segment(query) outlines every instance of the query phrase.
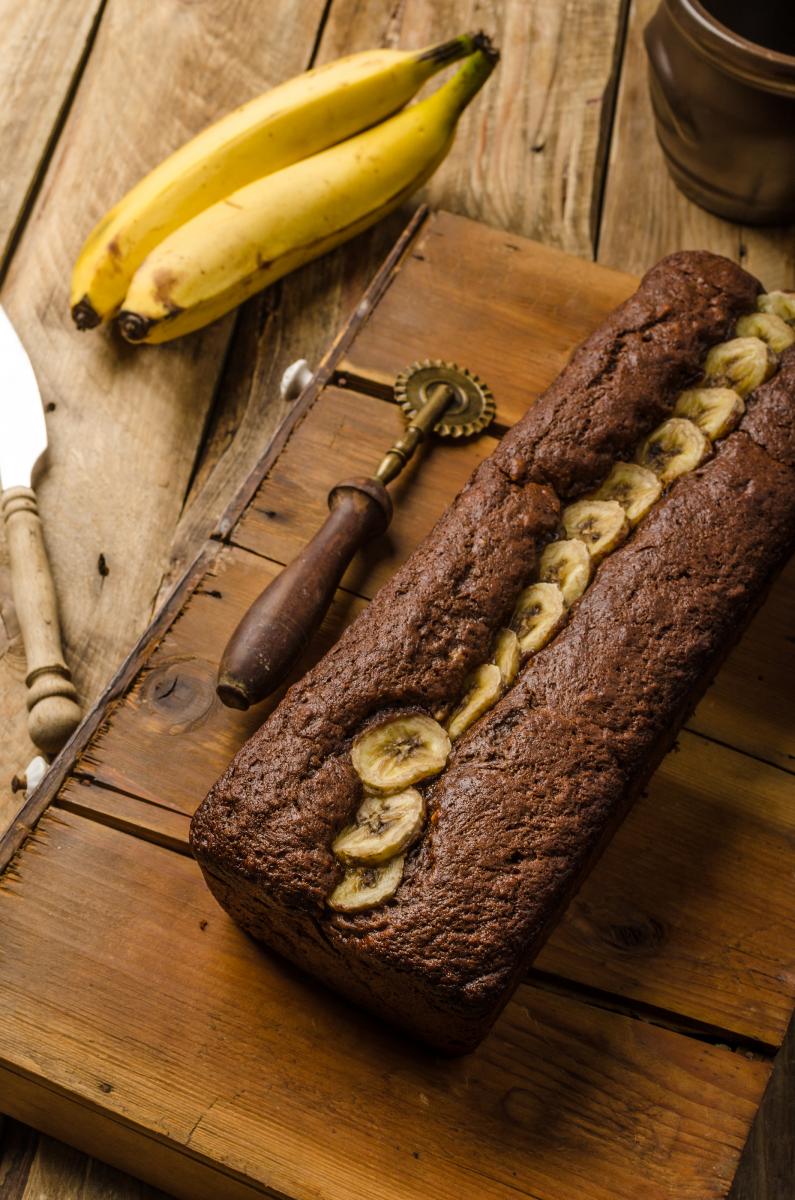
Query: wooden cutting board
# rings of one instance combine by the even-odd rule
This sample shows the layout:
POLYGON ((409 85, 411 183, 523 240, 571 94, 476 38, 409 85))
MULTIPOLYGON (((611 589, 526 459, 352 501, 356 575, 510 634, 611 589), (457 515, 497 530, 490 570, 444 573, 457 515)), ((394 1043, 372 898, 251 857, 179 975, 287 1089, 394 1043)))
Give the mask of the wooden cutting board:
POLYGON ((778 586, 582 890, 488 1039, 475 1054, 453 1062, 430 1054, 358 1012, 248 939, 216 907, 187 851, 188 819, 206 790, 271 706, 244 715, 221 707, 214 694, 215 667, 222 647, 245 608, 323 520, 326 490, 340 477, 371 471, 402 425, 389 390, 396 371, 425 356, 459 361, 488 381, 499 406, 494 434, 467 445, 436 444, 397 483, 395 524, 350 569, 305 669, 410 552, 497 438, 558 373, 572 349, 636 285, 634 279, 455 216, 418 213, 323 363, 317 378, 183 581, 2 844, 0 891, 0 1109, 190 1200, 239 1200, 256 1197, 398 1200, 525 1197, 541 1200, 696 1200, 726 1196, 793 1008, 795 980, 793 725, 787 685, 795 673, 793 571, 778 586))

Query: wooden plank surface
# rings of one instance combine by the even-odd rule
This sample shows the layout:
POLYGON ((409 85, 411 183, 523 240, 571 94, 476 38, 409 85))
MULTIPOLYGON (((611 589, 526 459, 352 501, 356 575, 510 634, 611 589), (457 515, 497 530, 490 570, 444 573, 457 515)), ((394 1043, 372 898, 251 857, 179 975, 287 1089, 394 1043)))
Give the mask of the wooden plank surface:
MULTIPOLYGON (((277 0, 265 10, 254 0, 230 5, 223 0, 187 5, 168 0, 142 7, 136 0, 109 0, 82 81, 2 291, 2 299, 30 354, 48 410, 49 464, 39 487, 40 506, 61 604, 66 654, 83 702, 93 700, 122 656, 148 622, 205 425, 230 326, 228 321, 171 348, 133 349, 108 332, 78 335, 67 310, 70 267, 88 230, 111 203, 158 160, 209 121, 242 100, 305 67, 323 0, 312 0, 298 10, 289 0, 277 0), (156 46, 157 70, 146 67, 156 46)), ((3 824, 17 806, 6 782, 34 753, 24 731, 24 659, 5 572, 2 605, 6 642, 0 664, 0 686, 11 726, 0 750, 0 818, 3 824)))
MULTIPOLYGON (((219 656, 237 620, 279 569, 278 565, 239 549, 228 549, 202 583, 194 599, 165 636, 132 690, 116 708, 113 717, 77 762, 78 772, 109 786, 183 813, 190 813, 215 777, 219 763, 226 762, 277 702, 284 688, 255 709, 243 712, 226 708, 217 697, 214 688, 219 656), (183 760, 183 749, 189 745, 192 749, 183 760), (125 745, 125 752, 117 754, 115 748, 125 745)), ((296 676, 325 651, 363 602, 351 594, 339 591, 320 634, 306 659, 295 667, 296 676)))
POLYGON ((0 276, 17 229, 46 160, 51 140, 56 136, 58 123, 68 106, 70 93, 80 74, 104 0, 64 0, 58 6, 57 20, 52 21, 53 9, 48 0, 29 0, 22 4, 15 0, 0 0, 0 27, 3 32, 3 52, 0 58, 0 157, 5 166, 0 179, 0 276))
POLYGON ((408 366, 407 353, 413 360, 440 359, 460 362, 486 380, 497 401, 497 422, 510 426, 523 415, 531 401, 557 377, 577 344, 603 321, 607 314, 636 288, 637 278, 608 270, 542 245, 444 213, 427 224, 412 255, 340 365, 340 369, 391 386, 397 373, 408 366))
MULTIPOLYGON (((61 1092, 80 1099, 89 1127, 97 1095, 109 1120, 160 1143, 187 1146, 191 1169, 214 1158, 220 1165, 216 1189, 186 1191, 175 1172, 167 1182, 180 1195, 226 1197, 225 1177, 285 1196, 323 1195, 335 1200, 358 1194, 406 1200, 413 1196, 560 1199, 575 1183, 579 1200, 636 1200, 639 1177, 647 1200, 683 1200, 724 1195, 770 1065, 525 985, 479 1052, 462 1060, 443 1060, 406 1044, 255 946, 217 909, 192 861, 72 814, 52 811, 42 822, 35 846, 2 881, 2 959, 0 966, 0 1050, 8 1107, 37 1079, 47 1079, 56 1121, 61 1092), (19 1029, 36 1030, 35 1054, 25 1050, 19 1029), (59 900, 67 886, 74 900, 65 912, 59 900)), ((157 1154, 140 1158, 141 1172, 163 1186, 157 1154)))

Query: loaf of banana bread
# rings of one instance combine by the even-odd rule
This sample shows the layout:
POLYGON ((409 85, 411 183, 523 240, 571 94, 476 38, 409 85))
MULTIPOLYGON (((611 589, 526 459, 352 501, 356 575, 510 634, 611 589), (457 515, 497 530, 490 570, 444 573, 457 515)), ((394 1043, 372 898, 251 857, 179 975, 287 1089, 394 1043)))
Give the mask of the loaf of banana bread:
POLYGON ((372 1012, 448 1052, 466 1051, 482 1039, 610 834, 673 741, 680 726, 760 601, 795 543, 795 344, 795 299, 786 293, 763 293, 758 282, 730 261, 701 251, 668 256, 645 276, 638 290, 577 350, 567 368, 479 468, 422 544, 318 665, 293 687, 202 802, 192 822, 191 844, 214 896, 246 930, 372 1012))

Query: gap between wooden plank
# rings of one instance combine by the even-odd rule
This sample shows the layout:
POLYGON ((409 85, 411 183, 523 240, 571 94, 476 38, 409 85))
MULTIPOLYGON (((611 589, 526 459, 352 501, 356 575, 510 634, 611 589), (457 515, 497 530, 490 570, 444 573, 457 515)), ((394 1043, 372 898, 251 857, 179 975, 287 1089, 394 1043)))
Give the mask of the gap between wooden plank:
POLYGON ((649 1003, 630 999, 624 996, 544 971, 531 966, 525 981, 540 989, 573 998, 579 998, 595 1007, 643 1021, 707 1044, 719 1045, 760 1061, 771 1062, 779 1050, 778 1046, 760 1039, 752 1038, 725 1029, 649 1003))
MULTIPOLYGON (((57 1110, 58 1104, 62 1103, 122 1129, 132 1131, 135 1137, 163 1148, 179 1157, 187 1157, 204 1168, 227 1178, 251 1190, 251 1196, 261 1196, 270 1200, 294 1200, 294 1198, 258 1184, 229 1168, 218 1158, 210 1159, 194 1150, 185 1142, 181 1142, 178 1146, 165 1135, 159 1136, 151 1130, 125 1118, 109 1109, 88 1101, 73 1091, 67 1092, 55 1086, 44 1076, 37 1076, 30 1072, 12 1067, 8 1063, 0 1064, 0 1083, 4 1075, 14 1077, 53 1097, 53 1107, 57 1110)), ((14 1118, 24 1121, 24 1117, 14 1118)))
MULTIPOLYGON (((189 820, 183 811, 169 804, 139 794, 131 790, 123 788, 116 784, 112 784, 103 779, 97 777, 90 771, 78 768, 69 775, 69 780, 81 785, 86 785, 113 792, 118 795, 124 796, 155 809, 189 820)), ((56 796, 54 803, 66 807, 73 803, 62 802, 62 796, 56 796)), ((81 807, 74 804, 74 808, 81 807)))
POLYGON ((67 119, 96 39, 103 16, 109 0, 98 0, 97 8, 86 36, 85 42, 43 148, 41 156, 33 172, 28 189, 8 234, 8 238, 0 256, 0 288, 5 278, 6 274, 36 201, 50 161, 67 119))
POLYGON ((594 261, 598 261, 604 203, 610 160, 626 46, 630 12, 633 0, 622 0, 618 16, 613 66, 605 96, 594 176, 594 188, 591 213, 592 252, 594 261))

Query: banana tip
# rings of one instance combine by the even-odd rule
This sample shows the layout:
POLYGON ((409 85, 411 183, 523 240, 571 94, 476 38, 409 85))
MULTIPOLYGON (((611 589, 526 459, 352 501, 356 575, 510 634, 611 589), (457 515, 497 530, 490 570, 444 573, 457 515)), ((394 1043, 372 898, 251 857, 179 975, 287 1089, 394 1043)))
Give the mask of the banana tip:
POLYGON ((85 295, 82 299, 72 306, 71 311, 72 318, 78 330, 83 331, 97 327, 101 322, 101 318, 85 295))
POLYGON ((134 312, 123 310, 118 314, 117 323, 122 336, 128 341, 133 343, 143 341, 151 329, 154 323, 152 320, 134 312))
POLYGON ((500 52, 494 45, 488 34, 481 30, 472 35, 472 43, 475 50, 479 50, 494 66, 498 63, 500 58, 500 52))

